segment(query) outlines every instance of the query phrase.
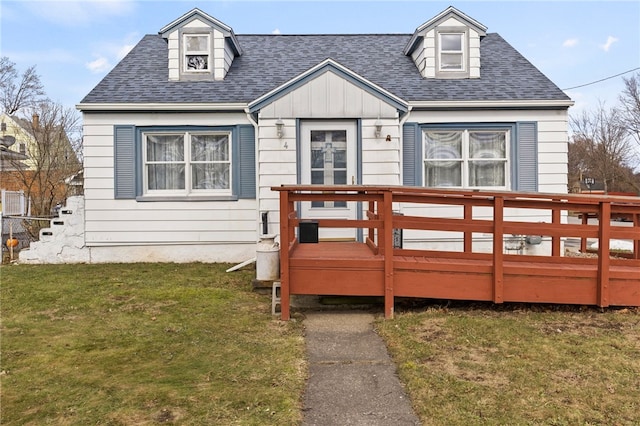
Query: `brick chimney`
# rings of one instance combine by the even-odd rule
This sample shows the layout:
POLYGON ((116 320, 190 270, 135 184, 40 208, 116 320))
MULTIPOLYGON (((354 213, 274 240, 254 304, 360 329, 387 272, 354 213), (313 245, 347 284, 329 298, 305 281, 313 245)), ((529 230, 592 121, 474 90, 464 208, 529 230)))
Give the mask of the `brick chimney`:
POLYGON ((37 129, 39 126, 39 115, 34 113, 32 117, 32 124, 34 129, 37 129))

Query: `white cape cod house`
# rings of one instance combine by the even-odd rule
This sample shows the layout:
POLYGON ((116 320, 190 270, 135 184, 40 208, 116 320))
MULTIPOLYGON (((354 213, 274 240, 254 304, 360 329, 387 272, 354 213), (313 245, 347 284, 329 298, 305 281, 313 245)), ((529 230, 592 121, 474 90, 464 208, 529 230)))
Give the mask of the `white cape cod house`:
MULTIPOLYGON (((488 33, 485 26, 451 6, 408 34, 314 35, 236 35, 231 27, 196 8, 163 27, 157 34, 148 35, 78 104, 84 119, 84 244, 91 262, 173 261, 238 262, 255 257, 256 243, 262 233, 278 233, 278 194, 269 188, 285 184, 317 184, 398 185, 567 193, 568 109, 573 103, 561 90, 496 33, 488 33)), ((356 218, 362 215, 361 206, 337 202, 305 206, 302 216, 356 218)), ((351 234, 323 235, 330 238, 359 238, 351 234)))

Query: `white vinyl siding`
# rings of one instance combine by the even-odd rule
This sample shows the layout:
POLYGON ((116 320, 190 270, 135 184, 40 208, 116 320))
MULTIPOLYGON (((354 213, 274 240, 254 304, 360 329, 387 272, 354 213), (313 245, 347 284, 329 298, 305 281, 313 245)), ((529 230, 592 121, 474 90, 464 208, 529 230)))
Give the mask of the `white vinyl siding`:
POLYGON ((395 118, 397 114, 396 109, 379 98, 330 71, 327 71, 296 89, 267 105, 260 112, 260 118, 298 117, 327 119, 326 118, 382 117, 390 117, 395 118))
MULTIPOLYGON (((413 111, 407 121, 435 125, 446 123, 463 123, 470 128, 474 126, 469 122, 486 123, 494 122, 534 124, 537 131, 537 191, 551 193, 567 193, 567 171, 566 167, 568 138, 568 114, 566 110, 531 111, 521 110, 508 111, 485 110, 483 111, 413 111)), ((405 230, 404 235, 405 248, 422 247, 438 250, 462 250, 462 234, 452 232, 421 232, 405 230)), ((463 218, 462 207, 444 205, 426 210, 416 205, 400 205, 399 210, 406 215, 452 218, 463 218)), ((522 220, 551 222, 552 219, 548 213, 527 209, 510 209, 505 212, 505 220, 517 221, 522 220)), ((482 235, 474 235, 474 250, 491 250, 491 239, 482 235)), ((492 220, 492 211, 488 208, 475 208, 474 219, 492 220)), ((408 164, 414 157, 410 154, 403 156, 403 173, 411 172, 412 168, 408 164)), ((526 248, 532 254, 545 251, 549 248, 544 245, 526 248)), ((405 128, 405 138, 414 133, 412 128, 405 128)))
POLYGON ((566 165, 568 148, 568 112, 564 110, 549 110, 545 111, 535 110, 528 111, 524 110, 477 110, 472 112, 464 111, 413 111, 406 121, 424 124, 461 123, 481 123, 502 122, 506 123, 525 122, 535 122, 537 127, 538 173, 539 178, 538 187, 539 192, 567 193, 567 177, 566 170, 562 171, 562 164, 566 165))
POLYGON ((413 60, 422 77, 429 78, 455 79, 460 78, 480 78, 481 65, 480 60, 480 35, 475 29, 452 17, 431 28, 425 28, 421 34, 423 39, 415 48, 411 54, 413 60), (442 40, 442 35, 459 35, 461 39, 461 51, 443 49, 442 40), (461 58, 460 67, 456 68, 446 67, 442 60, 442 55, 456 55, 461 58))
POLYGON ((361 141, 360 161, 361 181, 356 183, 371 185, 400 185, 400 147, 399 122, 397 110, 392 106, 332 72, 326 72, 265 106, 260 110, 258 136, 259 156, 258 197, 260 201, 259 211, 269 211, 269 233, 278 233, 279 193, 271 191, 270 187, 298 183, 298 173, 296 144, 298 117, 330 119, 349 119, 355 117, 365 117, 360 120, 359 136, 361 141), (283 120, 284 125, 282 138, 277 138, 275 122, 279 119, 283 120), (375 124, 378 119, 383 123, 381 137, 375 137, 375 124))
POLYGON ((236 201, 205 201, 191 202, 169 201, 141 202, 131 199, 114 200, 114 155, 113 150, 114 124, 134 124, 138 126, 155 126, 159 123, 170 126, 227 126, 249 123, 244 113, 232 114, 188 114, 151 113, 129 114, 95 114, 84 112, 85 211, 86 230, 85 237, 87 246, 107 246, 163 244, 171 245, 250 244, 249 248, 237 256, 245 256, 253 250, 258 228, 257 203, 255 199, 240 199, 236 201))

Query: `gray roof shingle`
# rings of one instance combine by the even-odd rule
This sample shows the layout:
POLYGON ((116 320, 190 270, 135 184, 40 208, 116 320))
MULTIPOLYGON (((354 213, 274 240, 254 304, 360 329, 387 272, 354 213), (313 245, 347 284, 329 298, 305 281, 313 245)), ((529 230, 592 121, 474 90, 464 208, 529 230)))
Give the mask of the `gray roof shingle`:
POLYGON ((569 97, 518 52, 497 34, 491 33, 482 39, 480 47, 481 57, 481 78, 451 80, 422 78, 411 58, 402 54, 411 34, 367 35, 238 35, 237 38, 243 50, 243 55, 235 59, 224 81, 168 81, 167 42, 158 35, 146 35, 131 51, 81 102, 87 103, 205 103, 250 102, 323 61, 330 58, 370 81, 408 102, 429 101, 569 100, 569 97))

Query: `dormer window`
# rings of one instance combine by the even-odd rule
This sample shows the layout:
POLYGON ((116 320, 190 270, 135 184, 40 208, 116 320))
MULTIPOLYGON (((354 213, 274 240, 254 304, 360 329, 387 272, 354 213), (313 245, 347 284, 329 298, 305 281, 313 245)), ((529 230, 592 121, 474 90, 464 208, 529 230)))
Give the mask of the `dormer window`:
POLYGON ((173 81, 208 81, 223 80, 228 72, 235 57, 240 56, 242 52, 233 30, 223 23, 196 8, 161 29, 158 34, 167 41, 168 65, 168 80, 173 81))
POLYGON ((440 71, 465 71, 464 48, 464 33, 439 33, 440 61, 440 71))
POLYGON ((184 70, 187 72, 207 72, 210 68, 210 34, 184 34, 184 70))
POLYGON ((437 79, 468 79, 480 78, 481 63, 480 58, 480 40, 486 36, 486 27, 453 7, 449 7, 438 15, 417 28, 404 50, 405 55, 410 55, 422 77, 437 79))

